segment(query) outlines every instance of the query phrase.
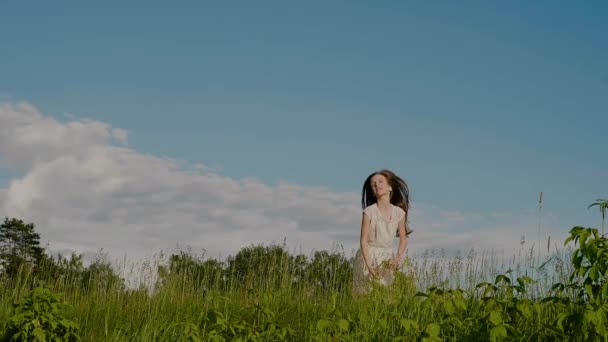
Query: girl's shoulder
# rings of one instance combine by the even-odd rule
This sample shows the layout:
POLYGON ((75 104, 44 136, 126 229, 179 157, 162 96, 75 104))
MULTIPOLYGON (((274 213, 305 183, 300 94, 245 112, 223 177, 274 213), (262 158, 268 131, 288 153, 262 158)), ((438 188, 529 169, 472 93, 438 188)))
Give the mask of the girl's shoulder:
POLYGON ((375 203, 366 207, 363 211, 363 213, 367 214, 368 217, 372 218, 374 216, 375 210, 374 210, 376 205, 375 203))
POLYGON ((395 210, 396 210, 398 214, 397 216, 398 220, 401 220, 405 215, 405 211, 400 207, 396 205, 393 205, 394 209, 395 210))

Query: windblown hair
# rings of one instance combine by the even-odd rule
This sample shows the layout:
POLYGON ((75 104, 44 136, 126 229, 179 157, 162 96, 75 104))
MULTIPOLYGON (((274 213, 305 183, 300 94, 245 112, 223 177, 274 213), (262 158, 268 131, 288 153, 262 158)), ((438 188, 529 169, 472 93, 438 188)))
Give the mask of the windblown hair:
POLYGON ((390 196, 390 203, 403 209, 405 213, 405 225, 406 235, 409 235, 414 231, 409 228, 408 215, 410 202, 409 197, 409 189, 407 183, 400 177, 390 170, 382 169, 369 175, 363 184, 361 205, 363 209, 377 202, 377 199, 372 188, 371 181, 372 177, 378 174, 383 175, 392 189, 390 196))

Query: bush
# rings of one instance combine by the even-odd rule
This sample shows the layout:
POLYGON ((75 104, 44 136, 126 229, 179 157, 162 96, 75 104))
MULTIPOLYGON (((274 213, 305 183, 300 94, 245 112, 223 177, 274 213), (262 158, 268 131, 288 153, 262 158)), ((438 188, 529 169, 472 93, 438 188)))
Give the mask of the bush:
POLYGON ((59 296, 54 294, 46 286, 42 285, 33 289, 27 297, 21 299, 18 303, 14 304, 15 311, 8 324, 7 330, 2 340, 3 342, 36 341, 80 341, 78 333, 79 328, 76 323, 64 317, 62 311, 66 308, 67 304, 60 300, 59 296))

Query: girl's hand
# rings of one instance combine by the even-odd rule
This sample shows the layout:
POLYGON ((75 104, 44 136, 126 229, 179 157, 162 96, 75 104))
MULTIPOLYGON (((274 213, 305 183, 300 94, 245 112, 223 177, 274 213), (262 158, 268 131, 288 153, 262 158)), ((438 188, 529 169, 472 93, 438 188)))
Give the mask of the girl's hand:
POLYGON ((395 270, 397 270, 401 265, 400 258, 396 256, 391 259, 391 268, 395 270))
POLYGON ((376 279, 378 276, 377 268, 368 266, 369 274, 370 279, 376 279))

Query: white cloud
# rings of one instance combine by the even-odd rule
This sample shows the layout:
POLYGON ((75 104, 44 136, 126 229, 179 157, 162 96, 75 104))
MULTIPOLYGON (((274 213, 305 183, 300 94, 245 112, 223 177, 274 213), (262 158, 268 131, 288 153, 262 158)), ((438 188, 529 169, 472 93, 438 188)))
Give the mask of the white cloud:
POLYGON ((0 150, 4 161, 13 167, 23 168, 27 170, 40 164, 44 164, 66 156, 85 158, 90 153, 90 149, 107 147, 114 136, 124 141, 125 130, 115 129, 107 124, 97 121, 87 120, 70 121, 66 123, 62 123, 51 117, 42 115, 35 107, 26 103, 21 103, 16 105, 0 104, 2 125, 0 125, 0 150))
POLYGON ((7 193, 6 189, 4 189, 0 188, 0 208, 3 208, 4 206, 5 199, 7 195, 7 193))
MULTIPOLYGON (((337 244, 342 244, 348 256, 358 245, 360 214, 359 193, 337 193, 326 189, 282 183, 276 186, 270 186, 256 179, 235 179, 224 176, 202 164, 184 165, 173 160, 141 153, 127 146, 128 132, 99 121, 73 119, 62 122, 41 113, 31 104, 0 104, 0 153, 4 165, 21 171, 21 176, 12 179, 7 189, 0 189, 0 206, 5 216, 14 216, 35 223, 43 241, 48 241, 53 250, 72 250, 93 255, 101 247, 112 256, 141 258, 178 246, 189 246, 196 250, 206 250, 211 257, 226 256, 249 244, 279 242, 286 238, 290 250, 307 254, 313 249, 331 249, 337 244)), ((472 247, 517 249, 522 235, 534 228, 535 219, 529 212, 522 215, 505 214, 500 221, 481 215, 414 204, 410 217, 415 231, 410 242, 411 251, 435 248, 468 250, 472 247)))

